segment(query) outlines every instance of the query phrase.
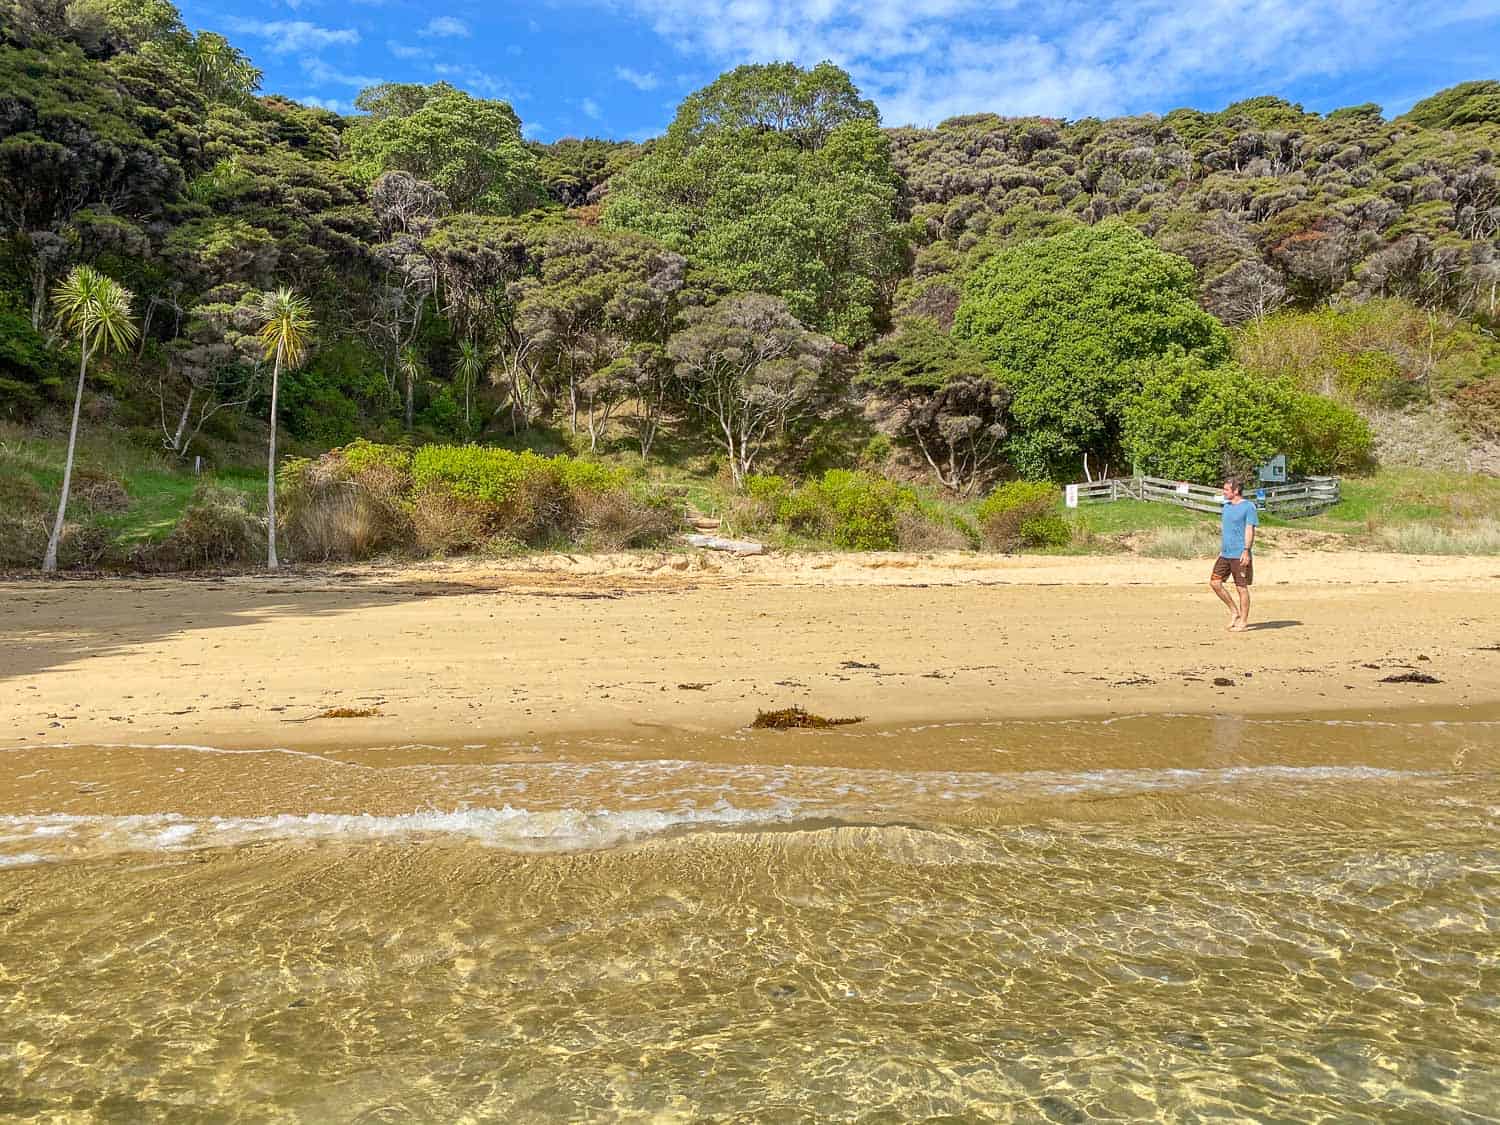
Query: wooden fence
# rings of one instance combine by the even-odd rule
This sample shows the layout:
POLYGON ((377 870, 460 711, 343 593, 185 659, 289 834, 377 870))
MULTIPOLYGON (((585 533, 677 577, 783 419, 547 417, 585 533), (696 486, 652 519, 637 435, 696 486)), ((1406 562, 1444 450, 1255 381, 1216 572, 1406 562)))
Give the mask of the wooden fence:
MULTIPOLYGON (((1222 503, 1221 490, 1201 485, 1148 476, 1129 478, 1113 478, 1065 486, 1068 507, 1130 499, 1173 504, 1200 512, 1219 513, 1222 503)), ((1311 515, 1326 509, 1340 500, 1340 485, 1337 477, 1310 477, 1296 482, 1247 490, 1246 497, 1255 500, 1261 510, 1288 517, 1311 515)))

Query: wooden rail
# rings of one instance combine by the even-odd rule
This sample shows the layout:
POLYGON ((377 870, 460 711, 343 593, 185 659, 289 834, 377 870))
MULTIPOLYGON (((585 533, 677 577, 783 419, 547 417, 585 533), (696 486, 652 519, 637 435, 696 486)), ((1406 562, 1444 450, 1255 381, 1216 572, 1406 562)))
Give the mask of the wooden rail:
MULTIPOLYGON (((1130 499, 1172 504, 1197 511, 1216 514, 1221 510, 1222 498, 1221 490, 1197 484, 1149 476, 1130 478, 1114 478, 1068 485, 1066 494, 1068 507, 1130 499)), ((1246 493, 1262 510, 1289 517, 1305 516, 1322 511, 1338 502, 1341 494, 1337 477, 1310 477, 1300 481, 1251 490, 1246 493)))

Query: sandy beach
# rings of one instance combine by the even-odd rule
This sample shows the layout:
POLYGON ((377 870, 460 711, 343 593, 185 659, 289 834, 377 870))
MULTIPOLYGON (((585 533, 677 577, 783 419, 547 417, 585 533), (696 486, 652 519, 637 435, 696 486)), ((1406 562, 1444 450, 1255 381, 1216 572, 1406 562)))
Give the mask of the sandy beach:
POLYGON ((827 716, 860 716, 872 724, 1178 712, 1254 715, 1428 707, 1453 711, 1500 702, 1500 560, 1287 550, 1260 561, 1252 631, 1234 636, 1204 584, 1208 562, 1116 557, 797 555, 738 559, 720 555, 544 556, 520 560, 291 571, 278 576, 21 581, 0 584, 0 744, 204 743, 217 746, 454 744, 648 727, 685 732, 725 732, 747 725, 759 710, 799 704, 827 716), (372 709, 369 718, 314 718, 329 708, 372 709), (1421 672, 1440 683, 1382 683, 1402 672, 1421 672))

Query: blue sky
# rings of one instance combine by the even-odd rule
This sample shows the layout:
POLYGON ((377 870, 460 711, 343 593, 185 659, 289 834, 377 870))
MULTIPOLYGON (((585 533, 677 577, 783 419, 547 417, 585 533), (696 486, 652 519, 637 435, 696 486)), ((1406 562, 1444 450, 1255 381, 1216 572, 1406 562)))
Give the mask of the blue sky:
POLYGON ((1500 0, 1201 0, 1194 4, 1156 0, 1024 3, 1018 0, 561 0, 533 3, 420 3, 415 0, 192 0, 181 7, 189 27, 224 32, 266 72, 264 89, 348 112, 360 87, 378 81, 449 81, 478 95, 511 101, 532 137, 593 136, 640 139, 662 132, 682 97, 738 63, 790 59, 809 65, 827 57, 847 68, 889 124, 932 124, 953 114, 986 111, 1071 117, 1165 111, 1184 105, 1213 110, 1242 97, 1274 92, 1319 111, 1364 101, 1380 102, 1391 116, 1436 89, 1470 78, 1500 78, 1500 0))

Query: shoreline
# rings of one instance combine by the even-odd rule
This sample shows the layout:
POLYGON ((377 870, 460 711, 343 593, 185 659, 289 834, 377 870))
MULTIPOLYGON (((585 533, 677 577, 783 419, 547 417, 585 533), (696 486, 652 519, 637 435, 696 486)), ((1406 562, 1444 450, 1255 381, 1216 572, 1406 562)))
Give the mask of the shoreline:
POLYGON ((507 561, 299 569, 275 575, 0 582, 0 748, 42 744, 199 744, 223 748, 448 745, 661 730, 690 736, 738 731, 763 710, 795 705, 832 717, 862 715, 864 732, 912 724, 1183 713, 1254 717, 1484 708, 1500 702, 1500 559, 1307 552, 1267 554, 1251 609, 1259 628, 1231 637, 1206 586, 1208 562, 1086 556, 792 555, 745 558, 697 555, 548 556, 507 561), (370 718, 313 719, 321 710, 341 707, 377 709, 370 718), (1431 674, 1438 684, 1381 684, 1381 677, 1407 671, 1431 674))

